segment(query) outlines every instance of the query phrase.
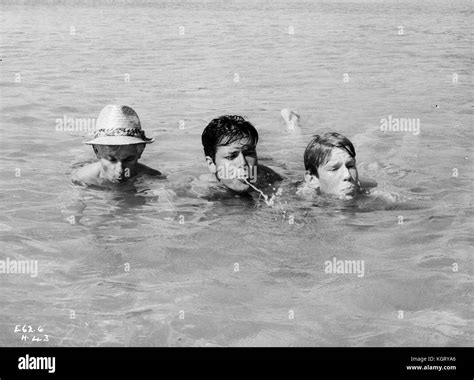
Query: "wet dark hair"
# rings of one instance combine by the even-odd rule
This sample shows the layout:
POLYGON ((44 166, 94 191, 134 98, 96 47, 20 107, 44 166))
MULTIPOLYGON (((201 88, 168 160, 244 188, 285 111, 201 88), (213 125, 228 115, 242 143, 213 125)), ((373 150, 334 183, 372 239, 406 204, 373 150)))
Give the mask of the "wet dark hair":
POLYGON ((253 125, 242 117, 237 115, 225 115, 214 119, 207 125, 202 134, 202 138, 201 138, 205 156, 210 156, 214 161, 218 145, 219 146, 227 145, 244 138, 251 138, 256 145, 259 137, 257 131, 253 125))
POLYGON ((340 148, 345 150, 351 157, 355 158, 356 155, 354 147, 351 141, 341 134, 334 132, 328 132, 321 135, 314 135, 305 150, 304 155, 304 162, 305 168, 309 173, 318 177, 318 167, 325 164, 328 160, 331 153, 334 148, 340 148))

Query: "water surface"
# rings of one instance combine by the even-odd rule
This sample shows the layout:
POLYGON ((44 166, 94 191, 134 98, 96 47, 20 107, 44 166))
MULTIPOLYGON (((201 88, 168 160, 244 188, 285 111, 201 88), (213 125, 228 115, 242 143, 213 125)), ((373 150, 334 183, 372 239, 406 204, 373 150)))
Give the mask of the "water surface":
POLYGON ((184 2, 157 1, 152 4, 87 6, 80 3, 35 6, 3 5, 0 22, 2 35, 1 105, 1 259, 38 260, 39 276, 0 274, 0 344, 14 346, 48 345, 61 346, 256 346, 464 346, 472 344, 472 114, 472 66, 471 3, 467 1, 433 2, 286 2, 282 1, 184 2), (374 180, 389 191, 400 193, 407 201, 392 206, 375 201, 350 205, 305 201, 287 194, 270 209, 261 200, 235 199, 212 202, 188 194, 189 180, 207 171, 199 138, 207 122, 220 114, 245 114, 260 132, 259 160, 287 177, 287 184, 302 179, 304 147, 314 133, 334 129, 354 141, 361 175, 374 180), (71 170, 94 159, 92 149, 84 144, 85 132, 56 132, 56 120, 66 117, 95 118, 104 104, 123 103, 137 110, 147 134, 158 140, 146 148, 142 162, 167 174, 168 181, 142 180, 134 192, 74 188, 69 181, 71 170), (421 133, 381 133, 380 120, 389 116, 421 119, 421 133), (326 274, 324 262, 333 258, 365 261, 365 276, 326 274), (301 115, 302 137, 294 138, 278 115, 282 107, 296 108, 301 115), (23 341, 14 329, 16 324, 43 326, 50 342, 23 341), (179 194, 169 203, 165 192, 173 189, 179 194))

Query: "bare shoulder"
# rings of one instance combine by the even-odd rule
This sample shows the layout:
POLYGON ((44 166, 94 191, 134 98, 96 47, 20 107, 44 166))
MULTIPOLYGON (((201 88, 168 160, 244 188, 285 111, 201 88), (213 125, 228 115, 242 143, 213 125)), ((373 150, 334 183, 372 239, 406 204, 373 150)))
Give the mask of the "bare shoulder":
POLYGON ((304 181, 301 182, 301 183, 297 185, 296 194, 298 196, 301 198, 308 199, 312 199, 318 196, 319 194, 319 188, 316 188, 309 185, 304 181))
POLYGON ((365 189, 374 188, 378 186, 378 184, 375 180, 367 179, 359 179, 360 183, 360 186, 365 189))
POLYGON ((205 173, 207 174, 203 174, 196 178, 191 181, 191 185, 192 189, 193 189, 199 193, 206 193, 209 188, 213 186, 217 186, 220 184, 219 183, 214 175, 210 173, 205 173))
POLYGON ((190 194, 196 195, 200 197, 209 196, 210 190, 214 186, 218 185, 218 181, 216 180, 215 176, 210 173, 205 173, 207 174, 202 174, 195 178, 190 181, 190 194))
POLYGON ((155 176, 159 177, 164 175, 159 171, 155 169, 149 167, 143 164, 139 163, 139 173, 144 174, 151 176, 155 176))
POLYGON ((402 201, 407 200, 399 194, 393 191, 389 191, 384 189, 374 188, 373 188, 366 192, 369 194, 373 197, 382 199, 389 202, 394 203, 399 203, 402 201))
POLYGON ((262 165, 258 165, 258 170, 257 175, 260 182, 260 179, 266 182, 270 182, 271 183, 284 180, 282 179, 284 178, 272 169, 266 166, 262 165))
POLYGON ((78 183, 93 184, 97 184, 100 172, 100 162, 94 162, 96 163, 89 164, 80 168, 72 174, 71 181, 78 183))
POLYGON ((204 183, 209 184, 214 184, 218 183, 218 182, 215 175, 210 173, 204 173, 206 174, 202 174, 197 178, 196 182, 204 183))

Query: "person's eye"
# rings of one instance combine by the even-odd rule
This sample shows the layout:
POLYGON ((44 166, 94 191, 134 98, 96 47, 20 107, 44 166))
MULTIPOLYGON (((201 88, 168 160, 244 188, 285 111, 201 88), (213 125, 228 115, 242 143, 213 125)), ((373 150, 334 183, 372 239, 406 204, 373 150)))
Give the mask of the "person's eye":
POLYGON ((233 154, 232 154, 228 156, 226 156, 226 159, 232 160, 236 158, 236 157, 239 155, 235 153, 233 154))
POLYGON ((256 155, 256 151, 252 150, 253 151, 248 151, 242 152, 245 154, 243 155, 250 156, 254 156, 256 155))

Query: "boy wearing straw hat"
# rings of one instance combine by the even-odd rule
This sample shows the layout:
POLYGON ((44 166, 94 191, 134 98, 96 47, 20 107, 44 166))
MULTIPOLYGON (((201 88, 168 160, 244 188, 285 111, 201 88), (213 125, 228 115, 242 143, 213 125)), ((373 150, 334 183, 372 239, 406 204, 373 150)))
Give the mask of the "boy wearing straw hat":
POLYGON ((146 137, 137 114, 131 107, 120 105, 107 105, 102 109, 96 122, 94 135, 92 140, 85 143, 91 145, 99 161, 80 168, 72 177, 73 181, 88 185, 106 185, 123 183, 139 174, 143 174, 161 177, 161 173, 138 162, 144 150, 146 144, 152 143, 155 139, 146 137))

